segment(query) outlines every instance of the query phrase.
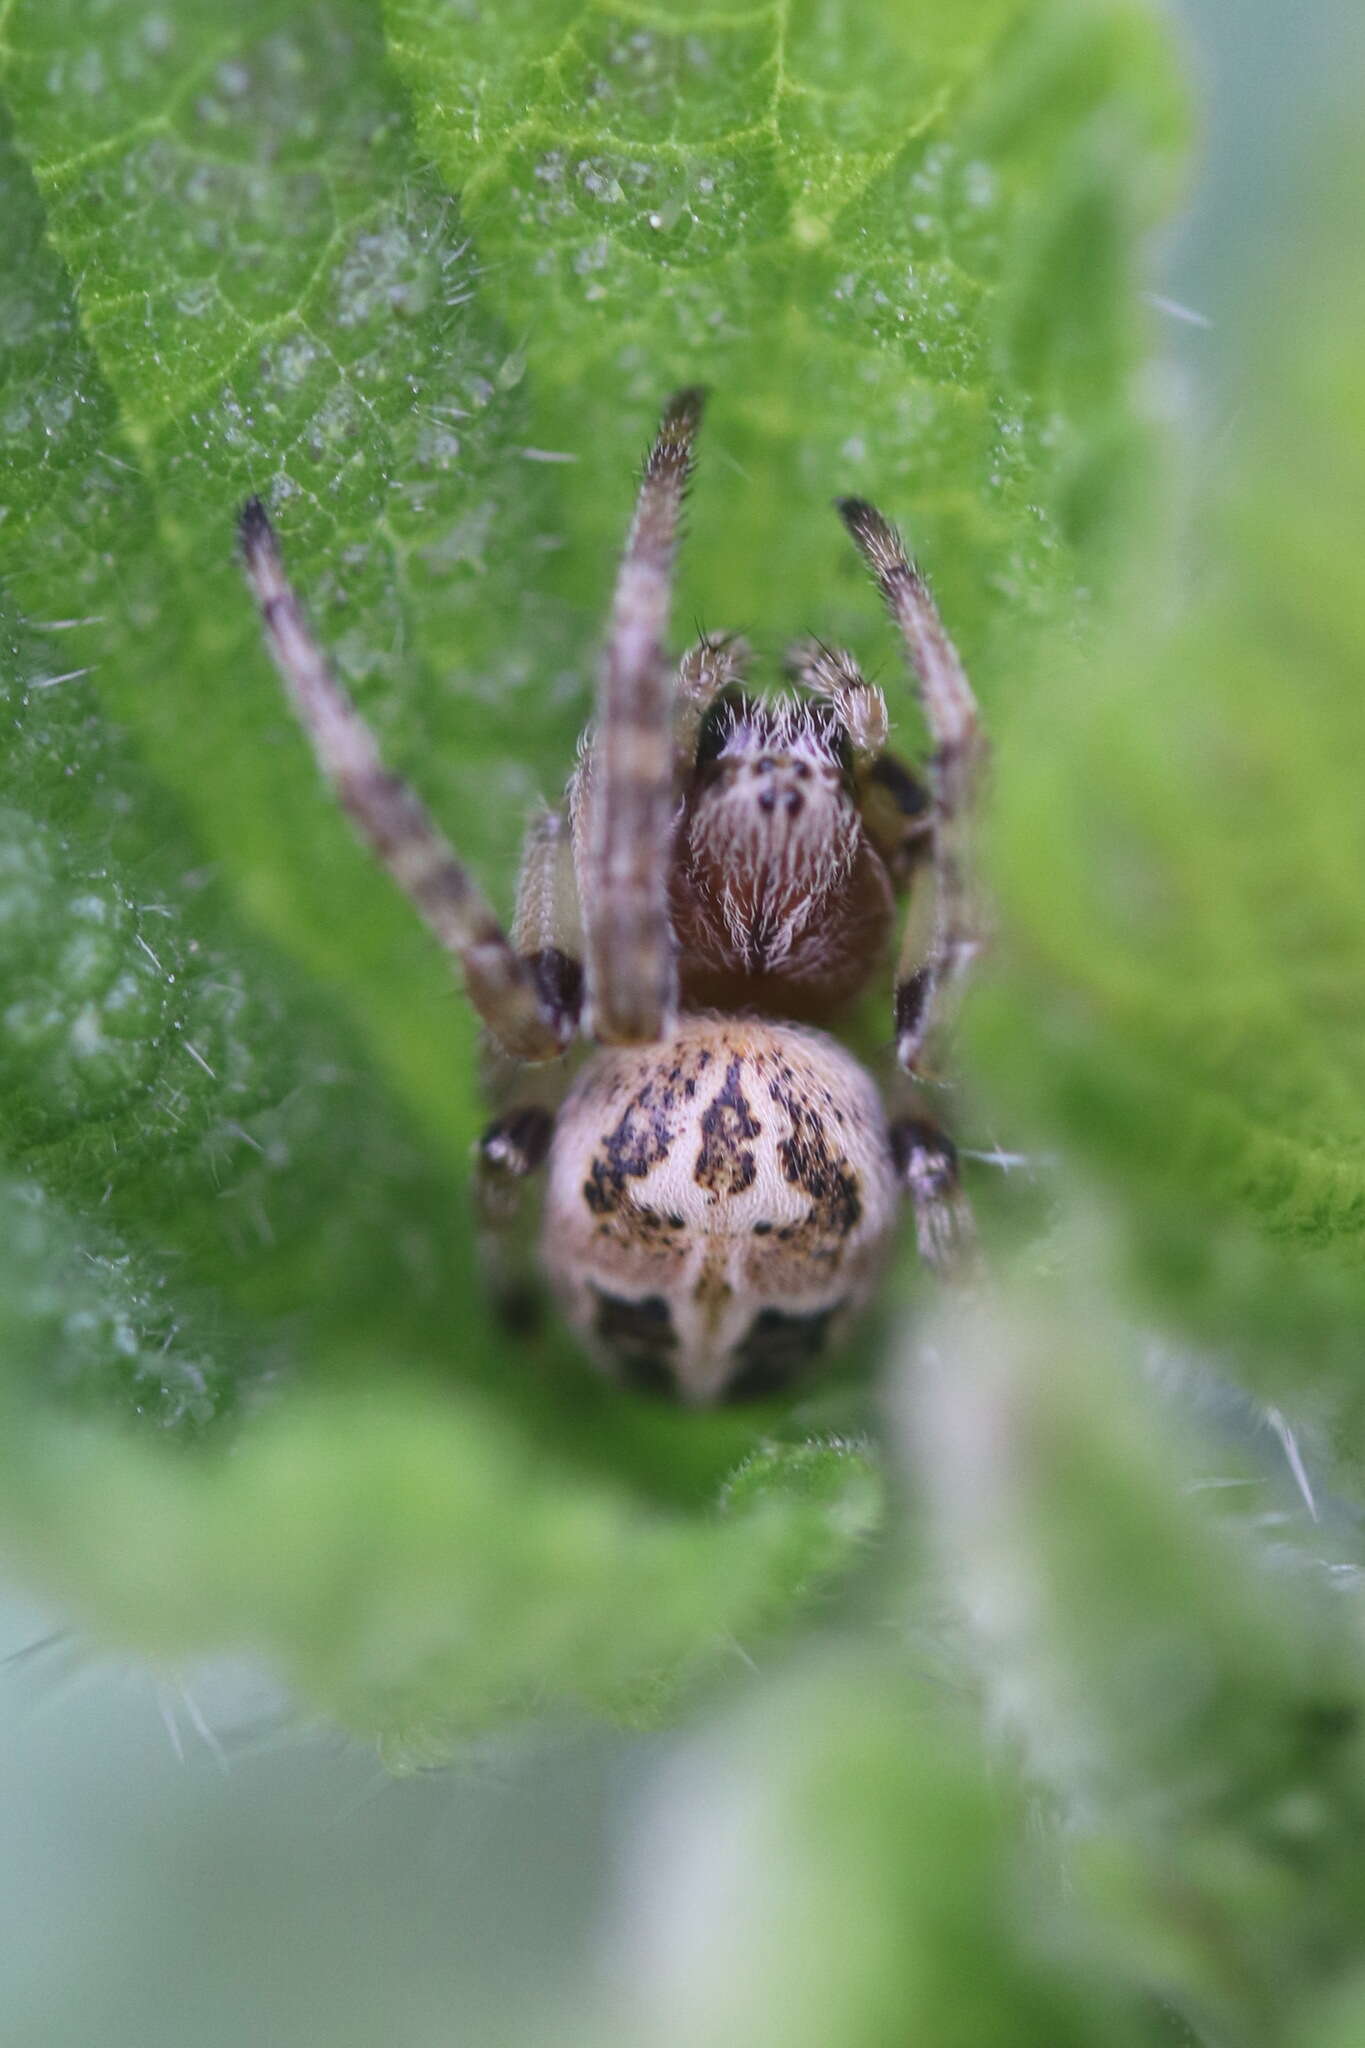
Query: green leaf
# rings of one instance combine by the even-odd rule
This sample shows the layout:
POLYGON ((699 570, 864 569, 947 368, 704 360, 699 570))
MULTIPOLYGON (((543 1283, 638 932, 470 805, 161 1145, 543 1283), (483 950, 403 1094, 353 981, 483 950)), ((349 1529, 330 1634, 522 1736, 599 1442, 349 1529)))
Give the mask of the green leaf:
POLYGON ((471 267, 453 202, 414 156, 365 6, 288 10, 257 0, 225 30, 216 9, 187 4, 161 15, 116 6, 90 38, 80 8, 16 7, 9 14, 5 93, 38 186, 12 199, 19 383, 7 425, 23 451, 48 432, 47 460, 22 464, 7 570, 29 618, 99 617, 61 642, 62 668, 97 661, 103 701, 135 731, 157 778, 178 795, 205 856, 223 865, 251 916, 336 991, 432 1132, 462 1158, 472 1127, 468 1020, 447 998, 448 977, 386 885, 342 831, 328 831, 327 802, 284 710, 232 557, 235 509, 251 490, 270 492, 327 644, 397 760, 430 750, 425 780, 434 800, 469 817, 469 853, 510 859, 538 760, 507 766, 490 786, 487 762, 512 755, 511 733, 530 728, 531 654, 548 627, 508 607, 513 644, 497 647, 498 612, 514 579, 495 572, 508 524, 534 527, 530 467, 497 459, 516 431, 500 388, 505 352, 470 298, 471 267))
MULTIPOLYGON (((0 1405, 0 1527, 10 1559, 45 1583, 93 1640, 136 1644, 167 1661, 236 1644, 265 1650, 295 1692, 378 1739, 395 1769, 440 1761, 478 1728, 552 1709, 652 1722, 742 1637, 770 1629, 846 1562, 876 1526, 882 1499, 877 1475, 864 1457, 842 1444, 776 1453, 739 1513, 673 1515, 553 1458, 487 1402, 394 1379, 391 1359, 374 1355, 369 1389, 296 1396, 242 1436, 233 1457, 198 1464, 22 1407, 23 1386, 6 1385, 0 1405)), ((31 1194, 8 1203, 3 1335, 10 1365, 59 1387, 112 1338, 136 1381, 148 1347, 125 1257, 104 1257, 94 1277, 72 1267, 92 1256, 56 1218, 38 1220, 31 1194)), ((189 1358, 161 1361, 160 1403, 210 1397, 189 1358)))
POLYGON ((704 380, 715 388, 684 581, 687 603, 765 637, 771 654, 805 624, 867 640, 869 616, 861 581, 826 507, 836 491, 869 495, 901 513, 986 684, 1017 667, 1031 614, 1069 614, 1135 491, 1133 417, 1119 404, 1137 356, 1129 280, 1133 235, 1167 198, 1183 120, 1163 30, 1145 7, 902 0, 898 6, 780 0, 735 15, 571 0, 522 0, 480 12, 429 0, 385 0, 395 56, 412 94, 423 141, 462 200, 487 272, 483 294, 517 336, 535 385, 537 427, 581 478, 567 589, 585 557, 606 563, 619 535, 617 490, 664 388, 704 380))
POLYGON ((1365 493, 1365 273, 1334 237, 1337 184, 1306 254, 1282 267, 1274 299, 1292 312, 1255 351, 1236 455, 1199 493, 1194 572, 1161 553, 1142 567, 1140 599, 1084 661, 1059 661, 1000 725, 995 867, 1010 947, 1003 986, 979 1010, 978 1056, 1022 1139, 1028 1122, 1103 1174, 1124 1212, 1144 1283, 1281 1392, 1296 1376, 1354 1444, 1361 1414, 1358 1336, 1365 1293, 1365 831, 1357 769, 1365 747, 1365 631, 1356 597, 1356 545, 1365 493))
MULTIPOLYGON (((1112 1979, 1178 2010, 1199 2040, 1298 2040, 1295 2024, 1330 1985, 1360 1970, 1365 1822, 1365 1653, 1356 1594, 1357 1527, 1326 1500, 1309 1516, 1276 1437, 1242 1440, 1170 1394, 1176 1376, 1142 1372, 1141 1348, 1092 1284, 1031 1274, 944 1310, 905 1352, 911 1465, 935 1543, 943 1604, 961 1619, 988 1726, 1001 1729, 1062 1822, 1070 1939, 1082 1929, 1112 1979)), ((1069 1274, 1105 1271, 1093 1221, 1066 1236, 1069 1274)))
POLYGON ((1047 1923, 1056 1880, 1027 1838, 1021 1789, 1006 1768, 987 1774, 960 1730, 893 1665, 848 1642, 780 1678, 736 1720, 691 1745, 664 1775, 626 1871, 616 1951, 625 1985, 616 2027, 601 2020, 572 2037, 690 2048, 731 2040, 753 2048, 882 2048, 889 2042, 931 2041, 939 2048, 1011 2048, 1153 2039, 1047 1923))
POLYGON ((350 838, 286 712, 233 560, 234 510, 250 490, 268 494, 317 627, 396 767, 409 771, 505 907, 525 810, 561 782, 590 699, 592 650, 630 497, 630 460, 671 378, 711 381, 718 395, 687 601, 783 634, 876 618, 822 502, 836 488, 878 488, 922 537, 965 645, 1009 667, 1023 622, 1068 618, 1143 476, 1128 279, 1135 236, 1165 187, 1177 122, 1161 37, 1140 8, 984 7, 949 26, 937 8, 774 9, 745 30, 532 7, 391 17, 414 120, 368 0, 174 2, 13 0, 0 14, 3 441, 12 487, 0 543, 9 742, 0 771, 0 928, 6 991, 0 1129, 10 1170, 0 1254, 0 1522, 9 1550, 96 1631, 175 1654, 230 1639, 264 1646, 308 1697, 417 1757, 497 1714, 564 1705, 644 1715, 859 1558, 879 1490, 837 1387, 789 1413, 662 1414, 597 1383, 558 1340, 513 1345, 489 1325, 475 1274, 463 1173, 479 1116, 473 1027, 439 958, 350 838), (488 95, 460 148, 445 131, 453 61, 488 95), (577 168, 588 143, 632 196, 620 211, 577 168), (627 103, 582 110, 575 96, 610 72, 627 103), (535 170, 572 141, 562 187, 535 170), (667 157, 679 207, 648 183, 667 157), (638 136, 666 103, 671 142, 638 136))

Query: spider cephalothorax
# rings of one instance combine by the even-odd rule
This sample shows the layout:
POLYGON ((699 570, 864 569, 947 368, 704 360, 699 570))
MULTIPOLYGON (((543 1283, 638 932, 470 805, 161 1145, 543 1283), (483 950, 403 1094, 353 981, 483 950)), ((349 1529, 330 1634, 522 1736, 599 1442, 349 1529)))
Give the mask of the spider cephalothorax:
POLYGON ((478 1201, 494 1279, 508 1306, 527 1300, 525 1190, 544 1175, 534 1262, 595 1359, 627 1382, 696 1403, 776 1391, 820 1358, 873 1291, 892 1242, 899 1195, 910 1196, 923 1255, 941 1269, 971 1258, 971 1228, 950 1142, 926 1114, 915 1083, 928 1034, 976 944, 965 839, 981 747, 972 692, 925 587, 892 527, 861 500, 838 507, 902 631, 934 745, 928 788, 887 749, 887 705, 846 654, 813 641, 792 651, 793 693, 761 700, 744 689, 749 650, 735 637, 705 636, 672 671, 663 654, 673 550, 702 401, 687 391, 671 401, 648 458, 617 587, 593 728, 560 809, 543 813, 530 829, 510 940, 411 790, 383 768, 373 740, 309 634, 263 508, 253 499, 242 515, 243 552, 275 655, 321 763, 364 835, 464 969, 466 987, 490 1034, 497 1114, 478 1148, 478 1201), (884 1092, 826 1030, 885 962, 895 902, 925 866, 929 915, 908 920, 895 987, 897 1071, 884 1092))
POLYGON ((766 701, 737 696, 725 698, 707 718, 677 834, 671 895, 683 1002, 710 1007, 745 1007, 793 1017, 824 1016, 858 990, 885 949, 894 912, 891 879, 862 821, 848 730, 828 703, 790 698, 766 701))

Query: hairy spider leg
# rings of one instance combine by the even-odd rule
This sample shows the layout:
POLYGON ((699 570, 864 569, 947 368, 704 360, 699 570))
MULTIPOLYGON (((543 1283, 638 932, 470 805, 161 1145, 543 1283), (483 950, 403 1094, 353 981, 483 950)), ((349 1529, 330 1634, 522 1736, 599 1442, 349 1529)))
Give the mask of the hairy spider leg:
POLYGON ((676 1013, 676 972, 669 911, 669 879, 674 798, 673 688, 663 651, 680 514, 692 468, 692 451, 704 399, 694 388, 670 399, 646 462, 618 579, 600 678, 597 725, 587 769, 586 858, 581 878, 591 1030, 605 1044, 642 1044, 657 1041, 671 1026, 676 1013))
POLYGON ((540 1210, 533 1185, 549 1153, 558 1105, 526 1100, 506 1110, 487 1126, 474 1149, 473 1201, 480 1261, 485 1288, 502 1323, 510 1329, 522 1333, 537 1326, 544 1301, 536 1238, 540 1210))
POLYGON ((512 935, 516 952, 533 966, 543 998, 549 1002, 566 1030, 577 1027, 583 1003, 584 932, 574 863, 572 829, 565 810, 544 807, 533 816, 524 835, 512 935))
POLYGON ((930 1034, 944 1022, 965 971, 981 948, 982 936, 971 864, 970 835, 976 788, 987 752, 973 692, 921 574, 910 562, 898 531, 864 500, 839 499, 839 513, 874 576, 902 636, 933 745, 931 758, 933 906, 927 935, 912 903, 898 968, 894 1012, 899 1066, 916 1075, 930 1034))
POLYGON ((865 829, 897 888, 904 888, 928 852, 932 825, 932 797, 918 776, 886 746, 889 722, 885 697, 880 689, 867 682, 851 652, 812 638, 793 644, 786 657, 786 671, 798 685, 831 705, 850 738, 858 803, 865 829))
POLYGON ((978 1275, 981 1269, 975 1222, 971 1206, 960 1184, 957 1147, 932 1116, 906 1113, 889 1124, 892 1153, 901 1187, 909 1198, 914 1215, 917 1246, 922 1261, 939 1276, 959 1281, 978 1275))
POLYGON ((748 643, 738 634, 702 634, 679 664, 675 689, 674 732, 675 767, 679 786, 683 785, 694 770, 702 727, 709 709, 729 690, 742 686, 751 658, 748 643))
POLYGON ((534 964, 518 957, 483 895, 408 784, 385 768, 373 735, 329 667, 285 573, 277 538, 263 505, 253 497, 241 510, 239 531, 246 572, 260 608, 270 648, 321 769, 365 840, 447 951, 460 962, 471 1002, 499 1045, 514 1059, 536 1062, 556 1059, 574 1028, 541 989, 534 964))
POLYGON ((865 770, 884 750, 888 735, 888 712, 883 692, 865 680, 852 654, 813 638, 796 643, 788 652, 785 665, 789 676, 803 688, 829 704, 848 733, 856 770, 865 770))

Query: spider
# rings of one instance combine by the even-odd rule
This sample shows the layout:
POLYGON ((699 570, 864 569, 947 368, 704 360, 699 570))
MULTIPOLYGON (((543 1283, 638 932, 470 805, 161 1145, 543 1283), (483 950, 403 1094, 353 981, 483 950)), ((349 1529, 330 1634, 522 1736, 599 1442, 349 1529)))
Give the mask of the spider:
POLYGON ((488 1266, 509 1313, 535 1299, 537 1266, 594 1362, 627 1384, 695 1404, 772 1395, 811 1368, 871 1297, 892 1245, 901 1197, 912 1203, 921 1255, 940 1272, 971 1268, 975 1235, 952 1144, 925 1107, 924 1053, 979 942, 968 856, 972 794, 985 754, 973 693, 924 582, 894 529, 869 503, 845 497, 837 507, 900 629, 933 744, 926 782, 887 750, 887 704, 847 653, 809 641, 788 657, 795 689, 765 700, 745 691, 749 650, 738 636, 705 634, 675 669, 664 656, 676 540, 703 397, 689 389, 670 400, 643 469, 601 661, 596 726, 586 734, 562 803, 530 824, 510 938, 411 788, 392 773, 309 629, 264 507, 253 498, 240 514, 242 554, 274 658, 321 767, 364 839, 458 964, 489 1041, 488 1078, 496 1115, 476 1149, 476 1207, 488 1266), (894 991, 896 1063, 886 1094, 830 1031, 886 959, 897 893, 911 896, 894 991))

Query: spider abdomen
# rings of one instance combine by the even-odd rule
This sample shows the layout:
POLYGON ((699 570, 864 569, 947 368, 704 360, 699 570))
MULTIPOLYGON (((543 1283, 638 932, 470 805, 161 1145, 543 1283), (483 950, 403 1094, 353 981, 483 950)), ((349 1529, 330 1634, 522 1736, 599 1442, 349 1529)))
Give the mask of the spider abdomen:
POLYGON ((570 1320, 602 1362, 621 1376, 695 1403, 778 1387, 820 1354, 872 1291, 889 1247, 898 1207, 897 1182, 881 1100, 871 1079, 843 1047, 819 1032, 747 1018, 695 1014, 659 1044, 599 1051, 584 1068, 559 1113, 550 1155, 543 1227, 544 1261, 570 1320))

